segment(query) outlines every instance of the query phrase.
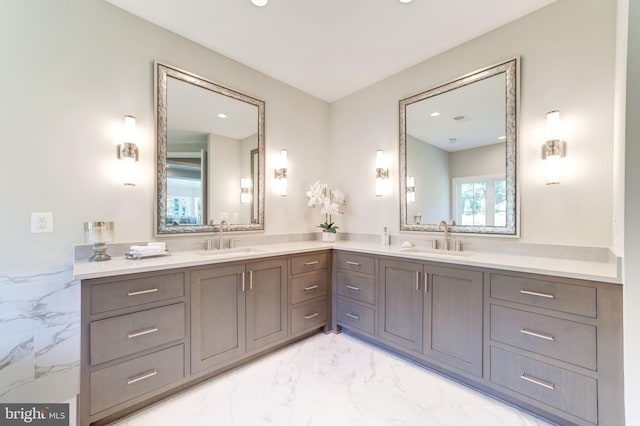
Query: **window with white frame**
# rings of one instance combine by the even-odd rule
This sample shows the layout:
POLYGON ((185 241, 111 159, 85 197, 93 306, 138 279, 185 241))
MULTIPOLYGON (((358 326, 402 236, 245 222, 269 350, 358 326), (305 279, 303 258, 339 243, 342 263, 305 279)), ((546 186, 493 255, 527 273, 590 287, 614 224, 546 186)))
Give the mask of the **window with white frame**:
POLYGON ((494 226, 501 227, 506 226, 506 181, 504 175, 492 175, 488 176, 476 176, 452 179, 452 184, 454 196, 453 205, 454 218, 457 225, 478 226, 494 226))

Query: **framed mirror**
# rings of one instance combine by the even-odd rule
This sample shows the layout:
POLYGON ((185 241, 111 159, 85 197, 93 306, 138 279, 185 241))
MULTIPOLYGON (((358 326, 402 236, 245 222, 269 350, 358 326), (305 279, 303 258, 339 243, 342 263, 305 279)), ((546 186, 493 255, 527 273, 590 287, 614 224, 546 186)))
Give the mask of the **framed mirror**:
POLYGON ((426 91, 401 100, 399 104, 400 124, 399 152, 400 160, 400 193, 401 231, 436 231, 440 222, 454 220, 456 224, 451 230, 458 233, 495 234, 518 236, 519 232, 519 207, 517 187, 517 159, 519 58, 514 59, 476 71, 426 91))
POLYGON ((221 221, 226 221, 230 231, 264 230, 264 208, 265 102, 219 85, 204 78, 172 66, 155 62, 155 93, 157 121, 157 177, 156 234, 202 233, 218 231, 221 221))

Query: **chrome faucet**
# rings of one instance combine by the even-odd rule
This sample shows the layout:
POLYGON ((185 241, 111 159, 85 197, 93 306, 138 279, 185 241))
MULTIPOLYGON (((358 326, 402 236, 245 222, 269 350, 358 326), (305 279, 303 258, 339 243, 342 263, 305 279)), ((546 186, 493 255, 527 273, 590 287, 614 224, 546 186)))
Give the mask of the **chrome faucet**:
POLYGON ((226 220, 222 220, 219 225, 219 250, 223 250, 224 248, 223 229, 226 225, 227 228, 227 232, 229 229, 229 225, 227 221, 226 220))
POLYGON ((443 245, 443 250, 448 251, 449 249, 449 236, 450 228, 451 226, 455 226, 455 220, 451 219, 449 223, 448 223, 444 220, 441 221, 438 225, 438 231, 440 231, 442 226, 444 228, 443 245))

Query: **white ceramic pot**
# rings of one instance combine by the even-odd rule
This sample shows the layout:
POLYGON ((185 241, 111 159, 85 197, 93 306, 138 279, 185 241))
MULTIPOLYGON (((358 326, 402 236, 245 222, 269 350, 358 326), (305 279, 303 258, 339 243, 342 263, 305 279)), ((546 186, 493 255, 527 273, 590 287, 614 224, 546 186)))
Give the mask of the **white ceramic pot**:
POLYGON ((325 231, 323 231, 322 234, 322 241, 325 242, 335 242, 336 238, 336 233, 325 231))

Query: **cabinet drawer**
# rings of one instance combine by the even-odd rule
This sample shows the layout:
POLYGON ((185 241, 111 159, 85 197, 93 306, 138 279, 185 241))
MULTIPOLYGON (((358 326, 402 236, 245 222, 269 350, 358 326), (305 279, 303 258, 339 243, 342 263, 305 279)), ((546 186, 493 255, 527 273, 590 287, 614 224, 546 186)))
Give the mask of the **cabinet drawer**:
POLYGON ((180 339, 184 338, 185 332, 185 310, 184 303, 180 303, 98 321, 90 322, 90 357, 92 366, 123 356, 131 354, 180 339))
POLYGON ((359 272, 372 275, 375 273, 375 261, 374 257, 347 252, 338 252, 337 257, 337 268, 343 270, 359 272))
POLYGON ((328 268, 328 256, 327 252, 314 252, 306 255, 296 256, 291 258, 291 273, 292 275, 324 269, 328 268))
POLYGON ((375 334, 374 323, 375 325, 374 311, 373 309, 350 302, 348 300, 341 298, 337 298, 336 314, 338 323, 348 328, 352 327, 371 334, 375 334))
POLYGON ((596 330, 595 326, 580 323, 499 306, 491 305, 491 327, 490 331, 491 339, 563 361, 594 370, 597 370, 596 330))
POLYGON ((596 318, 596 288, 592 287, 574 285, 543 280, 497 274, 491 274, 491 298, 500 299, 579 315, 596 318))
POLYGON ((90 307, 91 313, 93 314, 150 303, 183 296, 184 294, 184 273, 174 273, 107 283, 95 285, 91 286, 90 307))
POLYGON ((367 277, 343 272, 337 272, 337 294, 370 304, 375 304, 375 278, 371 277, 367 277))
POLYGON ((291 279, 291 303, 294 304, 316 298, 322 296, 326 296, 328 285, 327 275, 326 271, 319 272, 291 279))
POLYGON ((302 330, 325 323, 327 319, 327 300, 325 297, 314 302, 309 303, 293 308, 291 312, 292 335, 302 330))
POLYGON ((585 376, 494 347, 491 347, 491 370, 490 377, 492 382, 536 400, 593 423, 597 425, 598 419, 597 383, 596 379, 585 376))
POLYGON ((90 403, 90 414, 95 414, 117 404, 151 391, 178 380, 184 377, 184 345, 179 345, 103 369, 91 372, 90 403))

